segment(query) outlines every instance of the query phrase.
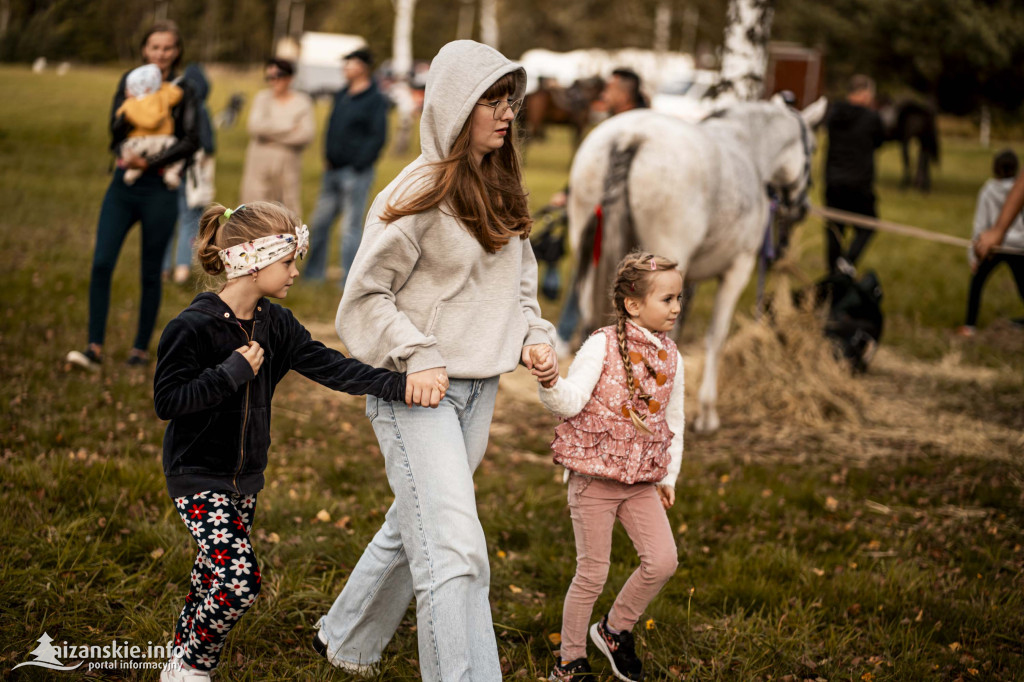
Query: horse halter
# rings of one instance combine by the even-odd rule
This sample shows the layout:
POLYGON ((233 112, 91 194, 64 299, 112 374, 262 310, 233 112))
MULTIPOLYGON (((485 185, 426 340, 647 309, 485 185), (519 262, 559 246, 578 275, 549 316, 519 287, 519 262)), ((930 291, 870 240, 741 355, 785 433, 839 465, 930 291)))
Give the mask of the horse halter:
POLYGON ((809 127, 800 115, 787 107, 788 111, 794 116, 801 132, 801 141, 803 150, 804 164, 800 178, 794 182, 778 186, 778 197, 780 205, 789 210, 797 209, 803 206, 806 202, 809 191, 813 184, 813 179, 811 175, 811 154, 809 134, 809 127), (803 187, 799 188, 802 181, 803 187), (795 199, 793 195, 796 191, 795 199))

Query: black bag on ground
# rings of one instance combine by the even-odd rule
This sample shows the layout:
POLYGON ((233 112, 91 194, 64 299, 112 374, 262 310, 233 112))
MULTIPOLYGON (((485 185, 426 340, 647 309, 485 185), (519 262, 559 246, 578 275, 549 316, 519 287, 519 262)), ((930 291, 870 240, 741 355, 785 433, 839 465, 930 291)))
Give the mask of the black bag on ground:
POLYGON ((875 271, 869 271, 858 280, 843 272, 834 272, 815 283, 816 301, 818 305, 829 302, 829 310, 824 334, 835 342, 838 353, 849 361, 854 372, 864 372, 872 357, 882 334, 884 318, 880 305, 883 296, 881 286, 875 271))

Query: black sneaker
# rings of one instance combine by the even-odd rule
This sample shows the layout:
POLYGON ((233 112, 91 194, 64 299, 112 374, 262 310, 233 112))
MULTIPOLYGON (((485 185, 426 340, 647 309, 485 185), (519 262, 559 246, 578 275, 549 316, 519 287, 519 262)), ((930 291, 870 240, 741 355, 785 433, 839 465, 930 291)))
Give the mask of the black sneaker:
POLYGON ((644 675, 641 661, 637 658, 632 633, 626 629, 615 635, 610 633, 607 629, 607 614, 601 621, 592 625, 590 629, 590 636, 600 652, 606 656, 611 664, 614 676, 624 682, 638 682, 644 679, 644 675))
POLYGON ((312 646, 315 652, 326 659, 331 665, 349 673, 366 678, 374 676, 378 673, 378 666, 375 664, 362 664, 345 661, 331 654, 326 641, 322 636, 320 629, 313 635, 312 646))
POLYGON ((149 364, 149 353, 141 353, 133 351, 125 361, 125 365, 129 367, 142 367, 149 364))
POLYGON ((88 348, 82 352, 74 350, 69 352, 65 358, 65 361, 71 364, 90 371, 98 371, 102 363, 102 357, 91 348, 88 348))
POLYGON ((567 663, 562 664, 560 656, 556 656, 556 664, 549 675, 548 680, 554 682, 584 679, 591 679, 593 675, 588 659, 584 657, 579 658, 567 663))

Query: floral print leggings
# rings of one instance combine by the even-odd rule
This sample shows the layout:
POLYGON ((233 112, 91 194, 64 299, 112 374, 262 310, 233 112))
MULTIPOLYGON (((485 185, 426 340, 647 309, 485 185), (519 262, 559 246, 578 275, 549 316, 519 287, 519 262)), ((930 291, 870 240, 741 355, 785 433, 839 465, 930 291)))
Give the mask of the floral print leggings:
POLYGON ((177 624, 175 634, 175 645, 183 647, 183 659, 186 664, 200 670, 211 670, 217 666, 222 648, 231 629, 253 603, 260 591, 261 575, 249 537, 254 517, 256 496, 208 491, 173 499, 181 518, 199 547, 191 574, 191 587, 177 624))

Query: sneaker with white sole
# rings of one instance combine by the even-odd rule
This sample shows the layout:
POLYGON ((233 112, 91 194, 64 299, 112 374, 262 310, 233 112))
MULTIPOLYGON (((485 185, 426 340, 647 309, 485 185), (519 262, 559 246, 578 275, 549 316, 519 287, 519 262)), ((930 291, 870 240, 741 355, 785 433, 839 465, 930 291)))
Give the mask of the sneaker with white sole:
POLYGON ((83 351, 72 350, 65 356, 65 361, 70 364, 89 371, 99 371, 102 363, 102 356, 94 351, 92 348, 87 348, 83 351))
POLYGON ((582 680, 586 679, 597 680, 586 657, 581 657, 569 662, 563 663, 560 656, 556 656, 556 663, 548 677, 549 682, 571 682, 574 680, 582 680))
POLYGON ((181 658, 173 657, 165 666, 160 675, 160 682, 209 682, 211 679, 211 671, 200 670, 187 665, 181 658))
POLYGON ((592 625, 589 632, 591 639, 602 654, 606 656, 611 664, 613 673, 616 678, 625 682, 638 682, 644 679, 642 663, 636 655, 634 641, 631 631, 623 630, 616 634, 610 633, 607 629, 607 614, 602 620, 592 625))
POLYGON ((314 635, 312 643, 313 649, 327 660, 330 664, 339 669, 365 678, 371 677, 376 675, 378 671, 378 664, 365 664, 352 662, 344 660, 338 657, 336 652, 331 651, 325 638, 323 638, 322 630, 318 630, 314 635))

